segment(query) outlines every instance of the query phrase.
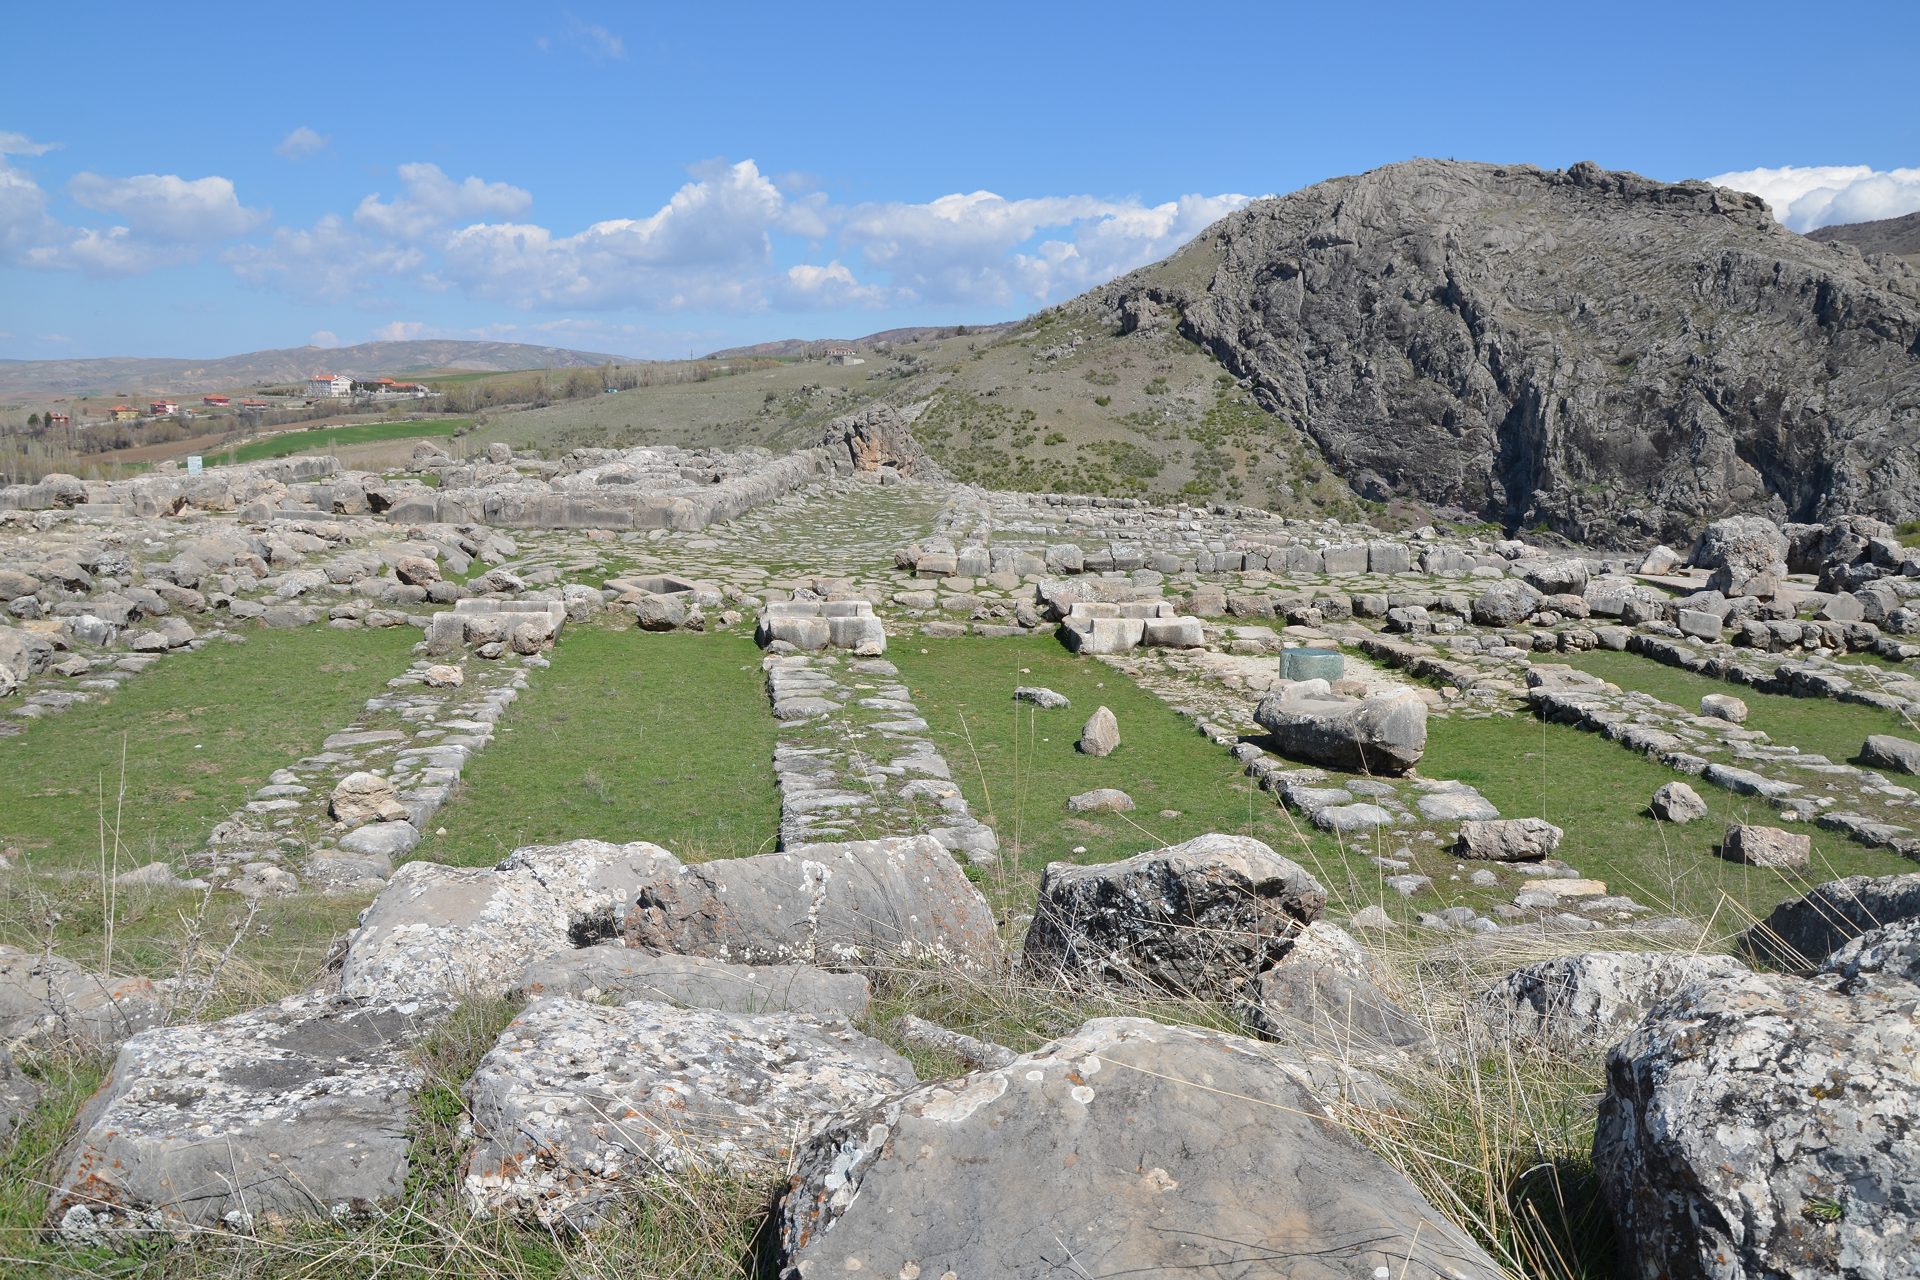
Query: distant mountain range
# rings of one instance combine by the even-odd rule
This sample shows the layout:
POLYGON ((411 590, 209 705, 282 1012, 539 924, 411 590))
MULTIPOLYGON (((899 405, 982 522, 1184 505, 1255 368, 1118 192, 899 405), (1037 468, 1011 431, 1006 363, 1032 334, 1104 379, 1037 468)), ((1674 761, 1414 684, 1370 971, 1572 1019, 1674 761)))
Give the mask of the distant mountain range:
POLYGON ((311 346, 261 351, 207 360, 125 357, 60 360, 0 360, 0 401, 18 401, 28 397, 129 396, 151 393, 182 395, 303 381, 320 371, 366 378, 451 369, 492 372, 547 368, 567 368, 631 362, 628 357, 529 344, 475 341, 412 340, 368 343, 334 349, 311 346))
POLYGON ((1811 232, 1808 238, 1818 241, 1847 243, 1866 254, 1882 253, 1902 257, 1912 265, 1920 266, 1920 211, 1899 217, 1860 223, 1830 226, 1811 232))
POLYGON ((802 355, 809 351, 833 345, 868 346, 883 342, 902 343, 952 336, 959 332, 995 334, 1011 329, 1021 322, 1012 321, 992 324, 903 327, 881 331, 858 338, 789 338, 724 349, 710 353, 709 359, 733 359, 753 357, 782 357, 802 355))

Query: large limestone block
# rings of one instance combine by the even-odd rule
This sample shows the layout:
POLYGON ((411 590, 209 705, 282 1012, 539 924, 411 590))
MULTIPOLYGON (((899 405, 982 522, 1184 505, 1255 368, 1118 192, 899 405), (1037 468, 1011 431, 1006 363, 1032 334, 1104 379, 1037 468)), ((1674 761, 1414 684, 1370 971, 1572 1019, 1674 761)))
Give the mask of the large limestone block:
POLYGON ((1771 594, 1772 581, 1787 574, 1785 534, 1771 521, 1758 516, 1743 516, 1716 521, 1708 526, 1694 552, 1694 566, 1712 570, 1707 587, 1730 597, 1751 594, 1771 594), (1756 591, 1764 579, 1767 585, 1764 592, 1756 591))
POLYGON ((1802 897, 1784 902, 1742 935, 1739 945, 1741 953, 1777 965, 1800 968, 1816 965, 1853 938, 1878 927, 1920 917, 1920 872, 1878 877, 1855 876, 1821 884, 1802 897))
POLYGON ((1641 1280, 1725 1280, 1730 1277, 1890 1279, 1920 1274, 1920 1082, 1913 1069, 1920 988, 1914 985, 1913 952, 1897 965, 1899 947, 1862 947, 1851 964, 1811 980, 1755 974, 1693 985, 1653 1009, 1635 1031, 1609 1053, 1593 1161, 1617 1228, 1623 1273, 1641 1280))
POLYGON ((1031 973, 1076 984, 1092 983, 1158 989, 1184 995, 1224 997, 1239 991, 1283 957, 1325 904, 1325 889, 1303 868, 1251 837, 1209 833, 1178 845, 1142 853, 1119 862, 1087 866, 1057 862, 1046 868, 1022 954, 1023 966, 1031 973))
POLYGON ((1263 699, 1255 711, 1255 721, 1270 733, 1279 752, 1293 759, 1349 771, 1394 775, 1405 773, 1418 762, 1425 749, 1427 712, 1425 701, 1411 690, 1384 691, 1362 699, 1302 696, 1290 689, 1263 699))
POLYGON ((164 1021, 168 1008, 167 993, 146 977, 104 977, 62 957, 0 945, 0 1045, 30 1044, 95 1050, 115 1048, 132 1035, 164 1021))
POLYGON ((1513 972, 1476 996, 1469 1010, 1474 1023, 1498 1041, 1545 1044, 1584 1051, 1603 1049, 1630 1032, 1650 1008, 1691 983, 1720 981, 1748 974, 1746 966, 1730 956, 1678 953, 1590 952, 1533 963, 1513 972))
POLYGON ((212 1024, 151 1029, 126 1042, 103 1085, 81 1114, 51 1201, 50 1220, 61 1234, 84 1242, 116 1228, 262 1228, 291 1220, 366 1217, 399 1200, 408 1169, 410 1106, 422 1076, 405 1051, 445 1013, 444 1006, 377 1003, 304 995, 212 1024))
POLYGON ((802 964, 763 966, 733 964, 705 957, 672 955, 611 942, 551 954, 528 965, 513 994, 528 999, 563 995, 598 1001, 652 1000, 680 1006, 744 1013, 790 1012, 818 1018, 857 1018, 867 1011, 871 984, 859 974, 833 973, 802 964))
POLYGON ((1385 993, 1386 974, 1368 951, 1347 932, 1328 922, 1317 920, 1304 927, 1283 959, 1264 971, 1245 994, 1240 1010, 1243 1019, 1263 1036, 1283 1044, 1312 1046, 1335 1054, 1341 1060, 1389 1055, 1397 1050, 1429 1048, 1430 1033, 1420 1020, 1385 993))
POLYGON ((839 1022, 822 1025, 787 1013, 750 1016, 637 1001, 618 1008, 566 998, 538 1000, 517 1016, 479 1064, 467 1088, 476 1140, 464 1175, 465 1190, 476 1208, 529 1213, 544 1223, 592 1224, 606 1202, 656 1174, 703 1170, 773 1172, 820 1127, 914 1085, 913 1068, 883 1045, 839 1022))
POLYGON ((1383 1272, 1407 1280, 1490 1280, 1505 1273, 1398 1175, 1331 1122, 1271 1046, 1229 1035, 1168 1027, 1141 1019, 1101 1019, 1003 1067, 920 1088, 833 1126, 801 1153, 777 1216, 777 1260, 783 1277, 944 1276, 1034 1280, 1054 1276, 1287 1276, 1294 1280, 1367 1280, 1383 1272))
POLYGON ((1474 860, 1508 862, 1537 861, 1550 856, 1558 847, 1564 836, 1563 829, 1540 818, 1471 820, 1462 824, 1451 853, 1456 857, 1474 860))
POLYGON ((901 959, 928 959, 975 969, 999 965, 997 933, 991 910, 950 854, 933 836, 924 835, 832 844, 804 845, 789 851, 678 867, 661 875, 639 890, 624 922, 624 936, 628 944, 749 964, 802 963, 842 969, 901 959))

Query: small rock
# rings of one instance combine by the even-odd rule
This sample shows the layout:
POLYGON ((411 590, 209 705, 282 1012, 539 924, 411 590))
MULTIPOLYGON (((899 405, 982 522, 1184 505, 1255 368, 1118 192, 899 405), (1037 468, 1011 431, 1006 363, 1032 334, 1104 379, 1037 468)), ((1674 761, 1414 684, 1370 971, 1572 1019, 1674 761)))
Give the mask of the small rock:
POLYGON ((1087 721, 1077 744, 1077 749, 1083 754, 1095 757, 1109 756, 1120 744, 1120 736, 1116 716, 1104 705, 1099 707, 1087 721))
POLYGON ((1013 695, 1015 700, 1029 702, 1042 709, 1066 708, 1070 706, 1070 700, 1065 696, 1047 687, 1016 687, 1013 695))
POLYGON ((1811 857, 1811 840, 1809 835, 1789 832, 1780 828, 1746 824, 1734 824, 1727 828, 1721 851, 1723 857, 1753 866, 1776 868, 1793 868, 1807 865, 1811 857))
POLYGON ((448 664, 432 664, 426 670, 423 677, 424 683, 431 687, 440 688, 460 688, 464 682, 464 673, 460 667, 448 664))
POLYGON ((1649 806, 1650 812, 1660 820, 1677 824, 1682 824, 1707 817, 1709 812, 1707 805, 1689 784, 1677 781, 1664 784, 1654 792, 1649 806))
POLYGON ((1069 812, 1082 813, 1105 812, 1109 813, 1128 812, 1135 808, 1134 800, 1125 792, 1115 788, 1100 788, 1073 796, 1066 802, 1069 812))
POLYGON ((1700 699, 1699 710, 1702 716, 1737 724, 1745 723, 1749 714, 1748 705, 1740 698, 1723 694, 1707 694, 1700 699))
POLYGON ((1451 852, 1457 857, 1479 860, 1509 862, 1537 861, 1551 855, 1558 847, 1564 835, 1562 829, 1540 818, 1525 818, 1464 822, 1451 852))

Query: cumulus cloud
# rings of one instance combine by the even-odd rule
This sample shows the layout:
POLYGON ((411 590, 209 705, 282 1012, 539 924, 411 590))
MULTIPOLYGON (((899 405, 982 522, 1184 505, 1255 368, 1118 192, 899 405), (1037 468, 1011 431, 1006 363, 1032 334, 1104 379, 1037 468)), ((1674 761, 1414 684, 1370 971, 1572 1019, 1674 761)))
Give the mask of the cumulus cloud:
POLYGON ((146 174, 116 179, 84 171, 68 182, 68 194, 82 206, 121 217, 130 233, 174 243, 208 241, 241 236, 265 220, 265 212, 241 206, 231 179, 215 176, 189 180, 176 175, 146 174))
POLYGON ((0 262, 17 263, 25 260, 31 252, 46 245, 57 235, 59 228, 48 213, 45 193, 31 176, 0 159, 0 262))
POLYGON ((403 341, 419 337, 425 331, 425 324, 415 321, 393 321, 374 330, 373 336, 376 341, 403 341))
POLYGON ((17 132, 0 130, 0 156, 11 155, 36 157, 58 148, 62 144, 36 142, 17 132))
POLYGON ((1050 302, 1166 255, 1211 223, 1253 199, 1245 195, 1191 196, 1156 206, 1084 196, 1048 197, 1009 200, 989 191, 947 195, 926 203, 881 203, 856 206, 846 217, 840 233, 861 250, 865 260, 890 272, 897 288, 913 299, 1005 305, 1021 300, 1050 302), (1044 232, 1055 232, 1027 251, 1020 250, 1044 232))
POLYGON ((646 218, 602 220, 571 236, 557 236, 538 224, 480 223, 454 231, 445 243, 442 278, 472 294, 529 306, 699 306, 729 310, 756 307, 763 291, 761 276, 773 253, 769 232, 784 207, 779 190, 749 161, 713 167, 680 188, 664 206, 646 218))
MULTIPOLYGON (((624 39, 604 26, 583 21, 577 17, 570 16, 566 27, 557 38, 560 43, 583 51, 596 61, 623 60, 626 56, 624 39)), ((545 34, 535 39, 536 47, 543 53, 551 53, 557 40, 545 34)))
POLYGON ((235 247, 224 257, 237 276, 250 284, 275 287, 300 297, 334 302, 372 291, 419 270, 426 264, 426 254, 416 246, 385 243, 362 234, 337 215, 328 214, 309 229, 277 228, 266 245, 250 244, 235 247))
POLYGON ((503 182, 488 182, 472 175, 457 184, 431 162, 399 165, 398 174, 405 190, 391 202, 383 202, 377 193, 366 196, 355 210, 354 221, 378 234, 401 240, 418 240, 457 220, 494 217, 511 218, 525 211, 533 203, 531 193, 503 182))
POLYGON ((316 347, 329 348, 341 345, 338 337, 333 331, 322 329, 309 334, 308 345, 316 347))
POLYGON ((305 125, 301 125, 292 130, 275 148, 275 153, 287 159, 298 160, 306 158, 326 148, 330 142, 330 138, 305 125))
POLYGON ((1920 210, 1920 168, 1900 168, 1884 171, 1862 166, 1787 166, 1730 172, 1706 179, 1713 184, 1755 194, 1766 200, 1777 220, 1795 231, 1806 232, 1825 226, 1890 218, 1920 210))
POLYGON ((885 305, 889 293, 880 287, 861 283, 849 269, 836 259, 824 265, 798 264, 788 268, 775 289, 775 299, 785 310, 834 309, 885 305))

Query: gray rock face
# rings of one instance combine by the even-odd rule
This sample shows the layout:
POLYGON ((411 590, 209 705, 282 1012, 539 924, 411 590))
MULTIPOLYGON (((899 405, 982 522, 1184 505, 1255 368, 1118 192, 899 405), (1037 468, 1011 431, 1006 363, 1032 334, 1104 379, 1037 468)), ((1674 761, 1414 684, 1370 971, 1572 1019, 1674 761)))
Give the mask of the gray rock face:
POLYGON ((860 975, 832 973, 801 964, 766 966, 738 965, 703 957, 664 954, 612 942, 548 955, 528 965, 512 995, 525 1000, 567 995, 595 1001, 653 1000, 675 1005, 750 1014, 789 1012, 813 1017, 854 1019, 865 1013, 871 996, 868 980, 860 975))
POLYGON ((1863 763, 1908 774, 1920 774, 1920 743, 1887 735, 1873 735, 1866 738, 1860 757, 1863 763))
POLYGON ((1657 819, 1677 824, 1682 824, 1708 817, 1708 807, 1698 794, 1689 784, 1682 782, 1669 782, 1656 789, 1649 804, 1649 810, 1657 819))
POLYGON ((1287 953, 1300 931, 1325 905, 1325 891, 1311 875, 1258 840, 1239 836, 1211 834, 1114 863, 1086 866, 1055 862, 1046 869, 1022 953, 1023 966, 1034 974, 1075 983, 1101 983, 1163 990, 1183 995, 1223 998, 1238 992, 1287 953))
POLYGON ((9 946, 0 946, 0 1047, 25 1043, 52 1047, 75 1046, 87 1049, 113 1049, 137 1032, 158 1025, 166 1018, 166 994, 145 977, 101 977, 62 957, 31 953, 9 946))
POLYGON ((41 1090, 36 1081, 19 1070, 6 1052, 0 1050, 0 1144, 5 1144, 17 1129, 27 1121, 40 1099, 41 1090))
POLYGON ((779 1274, 787 1280, 847 1275, 1035 1278, 1056 1275, 1274 1275, 1277 1259, 1291 1280, 1366 1280, 1382 1268, 1411 1280, 1490 1280, 1501 1271, 1400 1177, 1329 1122, 1305 1089, 1275 1061, 1274 1049, 1239 1037, 1167 1027, 1141 1019, 1101 1019, 1007 1066, 920 1088, 828 1129, 801 1153, 777 1218, 779 1274))
POLYGON ((1735 824, 1728 827, 1722 843, 1722 855, 1730 860, 1758 867, 1777 868, 1791 868, 1807 865, 1811 857, 1811 839, 1808 835, 1789 832, 1780 828, 1749 824, 1735 824))
POLYGON ((1747 974, 1748 968, 1730 956, 1632 952, 1590 952, 1534 963, 1513 972, 1474 999, 1470 1012, 1474 1022, 1498 1041, 1595 1051, 1615 1043, 1636 1025, 1649 1008, 1691 983, 1717 981, 1747 974))
POLYGON ((838 969, 898 958, 926 958, 974 969, 999 965, 999 946, 992 911, 949 853, 931 835, 803 846, 795 850, 668 869, 640 890, 623 922, 628 944, 749 964, 805 963, 838 969))
POLYGON ((1537 861, 1549 856, 1557 849, 1564 835, 1562 829, 1540 818, 1524 818, 1464 822, 1451 852, 1456 857, 1478 860, 1506 862, 1537 861))
POLYGON ((765 1170, 779 1163, 825 1123, 907 1089, 917 1081, 910 1066, 884 1046, 842 1024, 819 1025, 788 1014, 746 1016, 639 1001, 617 1008, 565 998, 539 1000, 518 1015, 478 1066, 467 1088, 476 1139, 463 1182, 475 1208, 526 1212, 546 1223, 591 1223, 599 1204, 649 1175, 698 1169, 765 1170))
POLYGON ((1822 884, 1800 898, 1785 902, 1741 936, 1740 952, 1773 964, 1802 968, 1814 966, 1856 936, 1889 924, 1920 917, 1920 872, 1881 877, 1856 876, 1822 884))
POLYGON ((1919 986, 1884 969, 1801 979, 1750 974, 1691 986, 1653 1009, 1636 1030, 1610 1052, 1594 1148, 1595 1165, 1616 1223, 1626 1274, 1647 1279, 1720 1280, 1731 1276, 1842 1277, 1883 1280, 1920 1274, 1920 1083, 1912 1069, 1919 986))
POLYGON ((1076 745, 1081 754, 1097 757, 1109 756, 1120 745, 1120 735, 1116 717, 1106 706, 1100 706, 1089 718, 1076 745))
POLYGON ((1255 722, 1268 731, 1280 752, 1294 759, 1348 771, 1390 775, 1404 774, 1418 762, 1425 750, 1427 707, 1417 693, 1407 690, 1376 693, 1365 698, 1313 697, 1286 691, 1264 698, 1255 709, 1255 722))
POLYGON ((421 1077, 404 1052, 444 1010, 435 1006, 373 1004, 306 995, 208 1025, 151 1029, 123 1046, 104 1085, 82 1112, 51 1200, 50 1219, 62 1236, 85 1242, 113 1229, 217 1227, 246 1230, 292 1220, 367 1216, 398 1199, 407 1173, 409 1109, 421 1077))
POLYGON ((1281 416, 1302 424, 1331 464, 1367 498, 1402 493, 1468 508, 1515 529, 1541 520, 1582 543, 1620 545, 1689 541, 1707 520, 1764 507, 1784 519, 1809 520, 1856 510, 1896 521, 1920 517, 1920 461, 1910 446, 1920 399, 1911 335, 1920 330, 1920 289, 1893 264, 1865 261, 1798 237, 1776 223, 1758 198, 1697 183, 1666 184, 1581 163, 1565 171, 1418 159, 1257 202, 1216 224, 1178 253, 1066 305, 1120 333, 1147 307, 1177 318, 1181 333, 1209 349, 1281 416), (1579 296, 1591 317, 1575 334, 1548 319, 1540 300, 1579 296), (1703 363, 1696 345, 1708 334, 1738 335, 1703 363), (1712 280, 1706 295, 1685 282, 1712 280))

